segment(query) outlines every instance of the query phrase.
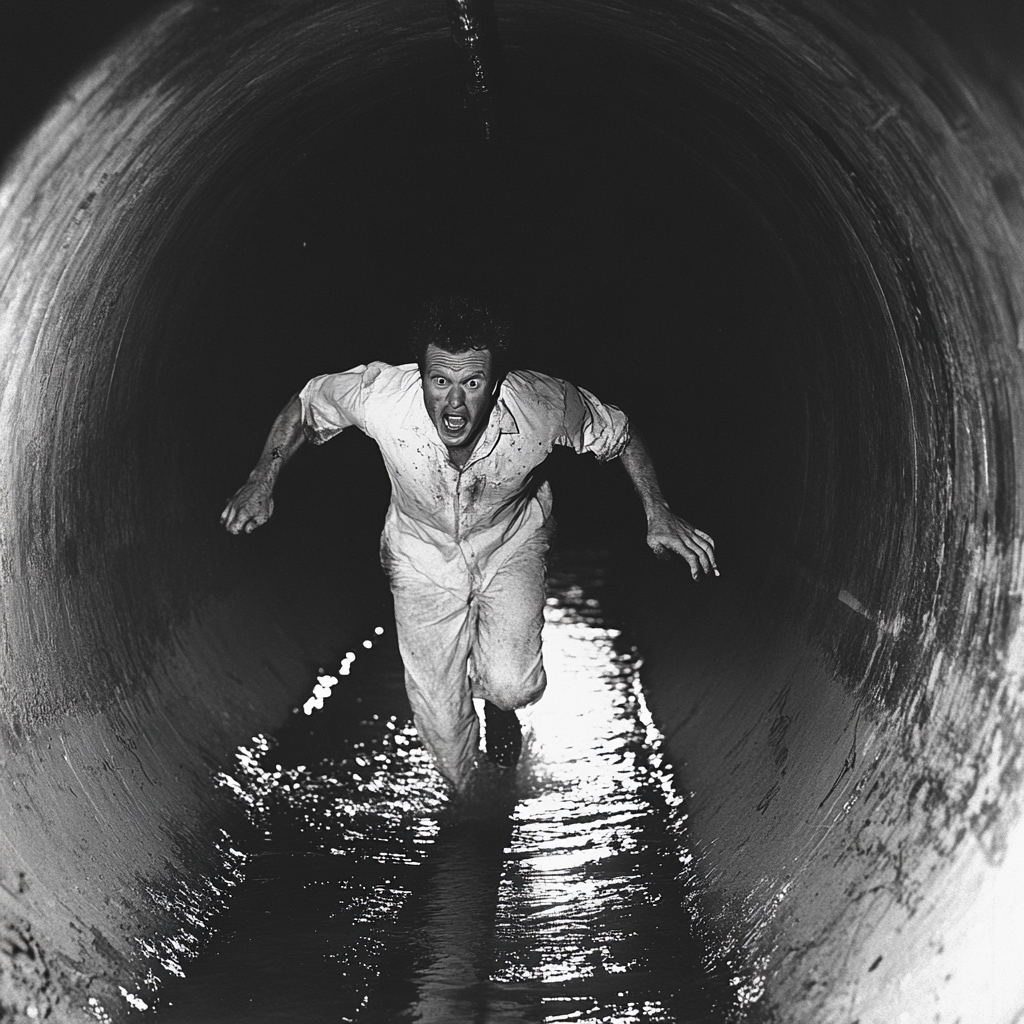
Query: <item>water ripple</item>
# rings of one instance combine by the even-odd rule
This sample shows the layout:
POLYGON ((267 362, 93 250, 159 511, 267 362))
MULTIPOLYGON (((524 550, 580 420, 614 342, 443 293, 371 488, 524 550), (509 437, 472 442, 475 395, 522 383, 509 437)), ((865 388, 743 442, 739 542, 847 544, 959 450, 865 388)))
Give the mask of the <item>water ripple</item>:
POLYGON ((541 702, 524 712, 524 755, 515 773, 483 765, 471 799, 452 804, 408 718, 397 651, 377 634, 358 659, 350 652, 335 673, 319 672, 313 695, 277 738, 258 736, 237 752, 234 769, 217 778, 236 795, 252 826, 252 841, 228 843, 245 872, 206 952, 187 964, 188 942, 173 966, 187 976, 169 983, 151 1011, 163 1024, 262 1024, 280 1020, 337 1021, 491 1022, 580 1021, 718 1022, 725 1019, 733 996, 728 983, 709 972, 689 917, 684 803, 678 795, 640 684, 641 661, 620 631, 606 624, 599 601, 600 581, 592 571, 554 578, 545 612, 544 645, 550 687, 541 702))

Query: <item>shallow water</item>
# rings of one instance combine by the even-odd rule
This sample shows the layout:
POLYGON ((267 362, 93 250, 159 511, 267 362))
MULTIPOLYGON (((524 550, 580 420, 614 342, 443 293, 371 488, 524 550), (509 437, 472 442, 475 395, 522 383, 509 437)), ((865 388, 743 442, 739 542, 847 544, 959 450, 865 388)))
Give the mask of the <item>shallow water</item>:
POLYGON ((159 955, 162 968, 183 976, 164 986, 146 1014, 164 1024, 269 1024, 275 1022, 417 1021, 422 1022, 716 1022, 728 1017, 730 986, 705 968, 687 915, 685 811, 660 752, 660 738, 642 698, 639 658, 600 610, 602 580, 592 561, 579 559, 550 578, 544 642, 550 687, 541 702, 524 712, 525 752, 515 773, 484 767, 473 799, 452 806, 411 725, 390 623, 332 673, 322 673, 310 701, 274 739, 259 737, 238 752, 238 770, 218 780, 234 789, 251 822, 251 836, 233 836, 225 848, 238 850, 240 879, 203 955, 190 960, 165 947, 159 955))

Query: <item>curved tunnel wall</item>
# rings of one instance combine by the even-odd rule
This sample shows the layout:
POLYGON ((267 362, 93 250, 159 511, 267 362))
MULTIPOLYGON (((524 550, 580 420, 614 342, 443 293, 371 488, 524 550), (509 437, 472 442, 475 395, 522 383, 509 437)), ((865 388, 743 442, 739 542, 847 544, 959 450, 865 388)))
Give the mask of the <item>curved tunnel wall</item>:
POLYGON ((877 21, 862 8, 670 3, 627 12, 601 4, 504 3, 499 9, 509 68, 498 139, 483 156, 446 100, 459 87, 442 14, 431 4, 306 4, 173 7, 76 84, 9 165, 0 202, 3 269, 2 528, 5 1012, 44 1008, 70 1020, 90 996, 116 1007, 118 980, 141 974, 138 947, 181 922, 175 891, 211 912, 218 895, 194 888, 215 862, 211 832, 219 807, 208 777, 238 743, 280 721, 307 684, 308 670, 345 647, 383 600, 370 556, 383 493, 359 442, 294 468, 274 527, 239 546, 218 532, 215 511, 253 456, 273 410, 308 375, 374 357, 403 359, 395 341, 412 299, 473 275, 458 253, 473 252, 477 279, 523 309, 525 357, 638 411, 672 496, 717 536, 727 576, 718 591, 680 591, 677 578, 645 572, 630 614, 645 656, 653 704, 690 798, 696 882, 710 947, 737 969, 739 1000, 797 1020, 1012 1020, 1023 1005, 1010 922, 1020 906, 1019 463, 1022 202, 1012 74, 992 81, 918 20, 877 21), (332 252, 324 279, 293 254, 259 277, 266 256, 342 235, 357 258, 332 252), (366 469, 359 508, 308 480, 341 472, 344 458, 366 469), (284 279, 303 297, 278 322, 265 292, 284 279), (329 551, 296 538, 301 522, 314 538, 335 530, 351 539, 329 551), (273 343, 299 317, 303 345, 273 343), (644 341, 624 374, 622 349, 644 341))

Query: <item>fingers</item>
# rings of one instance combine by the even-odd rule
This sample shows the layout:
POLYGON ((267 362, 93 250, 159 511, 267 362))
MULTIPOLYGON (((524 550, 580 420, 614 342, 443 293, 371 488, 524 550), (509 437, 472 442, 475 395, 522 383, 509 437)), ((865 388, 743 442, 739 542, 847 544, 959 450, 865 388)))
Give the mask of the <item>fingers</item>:
POLYGON ((714 568, 712 552, 711 556, 703 547, 692 541, 681 540, 677 538, 672 538, 665 543, 688 563, 691 573, 695 580, 699 578, 700 572, 711 574, 714 568))
POLYGON ((714 544, 710 537, 696 530, 697 536, 694 541, 697 546, 701 566, 705 573, 719 575, 715 561, 714 544))
POLYGON ((237 532, 235 524, 235 519, 237 515, 237 507, 232 499, 227 505, 221 515, 220 520, 221 523, 227 531, 233 533, 237 532))
POLYGON ((237 512, 226 524, 226 529, 231 533, 236 535, 243 532, 247 534, 252 532, 261 523, 256 517, 237 512))
POLYGON ((243 532, 247 534, 265 523, 271 516, 273 512, 273 500, 271 499, 264 505, 254 505, 250 502, 233 498, 228 504, 221 515, 220 522, 228 532, 236 535, 243 532))
POLYGON ((689 536, 683 536, 683 543, 692 549, 698 558, 700 566, 705 573, 719 575, 715 559, 714 542, 710 535, 694 527, 688 527, 689 536))
POLYGON ((688 549, 682 554, 689 566, 692 577, 694 581, 699 581, 699 573, 698 568, 702 567, 697 557, 688 549))
MULTIPOLYGON (((711 573, 711 560, 707 551, 699 543, 693 542, 691 550, 693 551, 696 561, 699 565, 701 570, 705 573, 711 573)), ((691 564, 691 569, 694 567, 691 564)))
POLYGON ((695 581, 699 579, 699 573, 702 565, 696 553, 675 538, 670 537, 660 541, 649 542, 655 556, 664 561, 670 561, 672 552, 683 558, 688 564, 691 575, 695 581))
POLYGON ((232 500, 228 505, 221 517, 221 521, 227 531, 233 534, 238 534, 244 527, 248 518, 244 512, 244 508, 239 502, 232 500))
POLYGON ((678 520, 675 529, 660 531, 649 538, 650 546, 658 557, 667 557, 669 551, 675 552, 686 561, 694 581, 699 580, 701 572, 708 574, 720 575, 715 559, 714 542, 709 535, 678 520))

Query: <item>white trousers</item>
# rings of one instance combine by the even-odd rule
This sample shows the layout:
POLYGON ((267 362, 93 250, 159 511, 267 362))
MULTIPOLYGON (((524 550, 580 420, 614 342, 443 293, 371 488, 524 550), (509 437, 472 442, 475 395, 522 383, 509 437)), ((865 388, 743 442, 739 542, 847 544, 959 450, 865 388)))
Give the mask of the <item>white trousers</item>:
POLYGON ((394 597, 398 640, 404 665, 406 687, 418 733, 444 777, 458 789, 468 783, 479 748, 479 721, 471 698, 481 697, 507 711, 538 701, 547 683, 541 654, 546 560, 551 530, 542 528, 510 552, 500 547, 485 565, 449 567, 441 580, 434 579, 392 550, 386 561, 394 597))

